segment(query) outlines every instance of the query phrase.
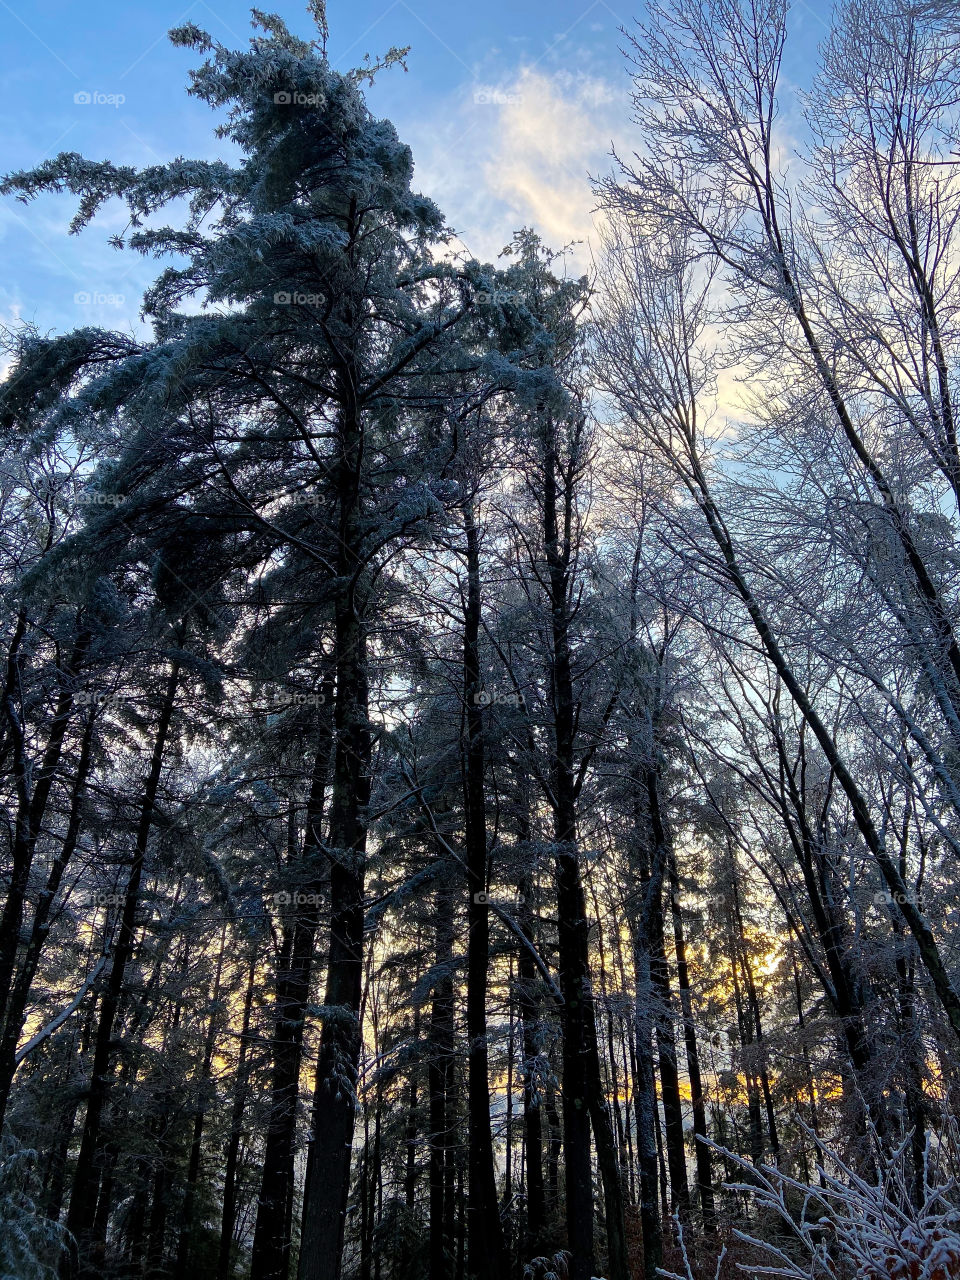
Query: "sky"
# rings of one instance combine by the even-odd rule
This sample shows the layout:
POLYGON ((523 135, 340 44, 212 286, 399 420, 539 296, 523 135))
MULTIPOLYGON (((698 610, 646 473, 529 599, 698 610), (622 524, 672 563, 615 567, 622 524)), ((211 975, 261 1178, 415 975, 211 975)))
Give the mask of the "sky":
MULTIPOLYGON (((342 71, 394 46, 410 46, 407 73, 397 67, 381 75, 367 97, 373 112, 390 118, 414 153, 417 187, 435 200, 472 255, 491 261, 520 226, 534 226, 553 248, 572 243, 568 268, 578 272, 588 266, 593 227, 591 177, 609 171, 611 146, 630 152, 629 82, 622 29, 633 30, 644 0, 327 0, 331 62, 342 71)), ((245 45, 251 33, 249 0, 145 0, 0 0, 0 173, 33 166, 63 150, 134 166, 157 164, 178 155, 204 159, 227 154, 229 145, 214 138, 215 114, 184 91, 198 54, 169 45, 167 30, 189 20, 233 48, 245 45)), ((138 300, 159 265, 106 243, 127 221, 120 204, 107 205, 93 225, 76 237, 66 234, 76 204, 71 196, 50 194, 24 205, 12 197, 0 199, 0 324, 30 322, 45 332, 91 324, 143 333, 138 300)), ((807 84, 829 19, 830 0, 794 0, 785 72, 788 83, 807 84)), ((302 0, 262 0, 262 8, 279 13, 297 35, 314 35, 302 0)))

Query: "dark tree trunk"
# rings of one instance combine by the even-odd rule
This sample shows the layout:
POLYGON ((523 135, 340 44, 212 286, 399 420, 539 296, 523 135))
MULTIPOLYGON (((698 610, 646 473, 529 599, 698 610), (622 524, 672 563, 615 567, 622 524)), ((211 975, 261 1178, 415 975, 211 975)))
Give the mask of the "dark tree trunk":
POLYGON ((369 787, 369 743, 365 713, 366 687, 362 680, 362 724, 354 717, 349 736, 354 746, 338 743, 330 840, 335 852, 330 878, 331 904, 331 935, 324 1003, 326 1010, 315 1080, 313 1114, 307 1165, 299 1271, 300 1280, 337 1280, 342 1252, 356 1106, 357 1073, 361 1044, 359 1014, 362 990, 364 926, 363 869, 366 832, 360 811, 366 809, 369 787))
MULTIPOLYGON (((277 967, 275 1004, 276 1012, 271 1042, 272 1068, 270 1110, 267 1122, 261 1182, 251 1260, 250 1280, 287 1280, 290 1264, 295 1168, 296 1134, 304 1028, 310 993, 315 939, 320 919, 320 902, 325 883, 317 872, 325 794, 330 759, 331 731, 325 716, 314 762, 301 861, 307 865, 307 876, 298 876, 292 892, 309 900, 292 902, 291 919, 285 926, 277 967)), ((325 683, 325 706, 331 690, 325 683)))
POLYGON ((710 1151, 703 1141, 707 1136, 706 1110, 698 1045, 693 1015, 692 999, 682 914, 680 903, 680 883, 675 854, 672 846, 668 852, 669 885, 677 968, 677 979, 683 1017, 684 1037, 693 1112, 693 1123, 696 1145, 697 1185, 704 1228, 708 1234, 716 1233, 715 1201, 710 1151))
MULTIPOLYGON (((815 1136, 820 1134, 815 1082, 805 1032, 805 1022, 800 977, 795 951, 791 951, 792 972, 796 1004, 798 1033, 802 1046, 805 1079, 808 1097, 809 1115, 809 1126, 815 1136)), ((805 1180, 809 1182, 809 1162, 805 1145, 803 1146, 803 1157, 805 1180)), ((826 1188, 826 1182, 822 1171, 819 1175, 820 1186, 826 1188)), ((819 1153, 814 1149, 814 1160, 819 1160, 819 1153)))
MULTIPOLYGON (((416 1202, 416 1192, 419 1172, 417 1162, 418 1118, 418 1082, 416 1068, 411 1064, 406 1107, 406 1122, 404 1138, 405 1148, 404 1203, 409 1214, 413 1212, 416 1202)), ((413 1044, 418 1046, 420 1035, 420 1013, 418 1009, 414 1013, 412 1036, 413 1044)))
POLYGON ((557 1108, 555 1089, 548 1087, 544 1110, 547 1121, 547 1151, 545 1185, 548 1210, 551 1216, 557 1215, 560 1199, 560 1186, 559 1171, 562 1152, 562 1131, 560 1114, 557 1108))
POLYGON ((758 994, 748 953, 740 900, 739 883, 735 868, 732 885, 734 910, 744 983, 747 1000, 748 1041, 756 1046, 757 1067, 767 1118, 767 1131, 771 1149, 775 1159, 779 1159, 779 1140, 769 1081, 758 994))
POLYGON ((502 1280, 506 1259, 496 1186, 490 1116, 486 1007, 489 958, 489 912, 487 902, 487 841, 484 794, 484 759, 479 642, 481 623, 481 599, 479 534, 471 507, 467 503, 463 510, 467 557, 467 592, 464 615, 463 674, 465 737, 462 754, 468 926, 466 1015, 468 1043, 468 1163, 467 1252, 468 1275, 477 1280, 502 1280))
MULTIPOLYGON (((527 1258, 543 1254, 542 1240, 546 1216, 546 1192, 544 1175, 542 1107, 540 1094, 543 1082, 534 1076, 534 1066, 541 1054, 538 990, 540 982, 533 959, 525 947, 518 950, 518 971, 517 992, 522 1028, 522 1041, 524 1061, 523 1090, 523 1111, 526 1197, 526 1234, 524 1245, 527 1258)), ((518 922, 526 937, 534 941, 533 878, 526 874, 519 882, 518 890, 522 900, 518 913, 518 922)), ((525 830, 522 838, 529 840, 529 833, 525 830)))
POLYGON ((637 951, 637 986, 635 1033, 634 1107, 637 1133, 637 1147, 639 1182, 639 1204, 645 1280, 655 1280, 657 1269, 662 1264, 662 1237, 658 1196, 657 1101, 653 1059, 653 1036, 651 1015, 652 985, 649 975, 649 959, 639 945, 637 951))
POLYGON ((69 817, 63 843, 52 863, 47 880, 36 907, 26 951, 17 973, 10 995, 0 1043, 0 1125, 1 1127, 16 1069, 16 1051, 25 1021, 25 1014, 43 947, 49 931, 51 911, 64 873, 75 851, 81 827, 82 801, 90 766, 95 717, 90 714, 81 741, 79 758, 73 784, 69 817))
POLYGON ((453 1260, 454 1174, 454 1002, 452 967, 454 935, 453 904, 450 885, 442 883, 436 894, 436 935, 435 958, 438 974, 434 989, 428 1042, 429 1052, 428 1084, 429 1097, 429 1280, 449 1280, 453 1260))
POLYGON ((255 948, 251 956, 245 991, 238 1057, 234 1085, 230 1128, 225 1157, 220 1241, 217 1270, 217 1280, 229 1280, 232 1273, 232 1248, 236 1217, 238 1159, 243 1130, 243 1118, 249 1090, 249 1044, 252 1006, 257 966, 257 953, 255 948))
POLYGON ((553 701, 554 761, 552 781, 558 921, 558 971, 563 1002, 562 1083, 567 1227, 571 1280, 590 1280, 595 1268, 591 1136, 592 1125, 605 1200, 610 1278, 625 1280, 628 1274, 622 1180, 616 1157, 616 1145, 602 1081, 589 963, 589 926, 577 848, 576 805, 578 784, 575 765, 577 721, 570 647, 572 534, 578 457, 571 458, 564 471, 557 453, 557 427, 550 419, 544 424, 543 493, 543 529, 551 620, 550 681, 553 701))
POLYGON ((743 1066, 748 1105, 749 1141, 750 1156, 753 1163, 759 1165, 763 1160, 764 1143, 760 1097, 757 1077, 753 1066, 752 1045, 752 1026, 745 1013, 741 987, 739 946, 736 937, 731 934, 731 975, 740 1047, 740 1054, 743 1066))
MULTIPOLYGON (((657 917, 661 911, 665 848, 655 838, 649 807, 649 790, 644 784, 643 771, 639 763, 634 763, 631 772, 637 882, 635 896, 637 905, 632 913, 633 950, 636 988, 634 1006, 634 1108, 637 1130, 637 1147, 639 1182, 639 1202, 645 1280, 654 1280, 662 1260, 662 1234, 659 1198, 661 1190, 658 1105, 654 1064, 655 991, 652 960, 657 917)), ((638 759, 643 750, 640 743, 631 742, 631 750, 638 759)))
MULTIPOLYGON (((46 1191, 45 1210, 47 1217, 59 1222, 66 1192, 68 1155, 81 1099, 72 1081, 62 1119, 58 1126, 58 1139, 45 1170, 45 1183, 46 1191)), ((77 1056, 81 1062, 86 1057, 94 1032, 96 1013, 96 1000, 90 999, 81 1026, 77 1056)))
POLYGON ((559 848, 566 850, 558 854, 556 875, 558 905, 559 981, 563 998, 562 1097, 567 1237, 571 1257, 571 1280, 590 1280, 595 1270, 594 1247, 594 1223, 588 1066, 589 1040, 587 1018, 592 1016, 592 1002, 589 998, 589 979, 586 908, 576 854, 572 851, 573 815, 569 811, 558 816, 554 834, 559 848))
MULTIPOLYGON (((11 990, 14 978, 31 867, 51 791, 60 762, 67 728, 73 711, 75 679, 90 642, 90 633, 82 630, 77 636, 69 659, 61 675, 61 687, 42 759, 31 794, 31 766, 27 756, 26 728, 15 703, 20 643, 24 629, 19 623, 9 653, 6 683, 6 715, 12 744, 17 804, 10 874, 3 911, 0 915, 0 1022, 3 1028, 0 1053, 0 1080, 13 1078, 10 1043, 15 1048, 22 1024, 14 1026, 17 1017, 10 1018, 11 990)), ((0 1092, 0 1126, 9 1095, 9 1082, 0 1092)))
POLYGON ((207 1110, 211 1101, 208 1096, 211 1074, 211 1067, 221 1021, 220 997, 222 976, 226 945, 226 928, 222 932, 215 975, 212 1002, 198 1082, 198 1096, 188 1163, 183 1205, 180 1220, 178 1245, 174 1275, 176 1280, 187 1280, 191 1257, 195 1219, 197 1190, 200 1177, 203 1134, 207 1110))
POLYGON ((655 904, 650 916, 651 938, 650 968, 655 1008, 654 1024, 657 1044, 667 1166, 669 1171, 672 1209, 683 1221, 689 1217, 690 1200, 684 1139, 682 1103, 679 1084, 678 1062, 669 971, 665 947, 662 889, 669 864, 669 836, 660 810, 659 783, 655 768, 647 771, 647 790, 657 875, 651 882, 655 904))
POLYGON ((180 667, 174 660, 168 676, 153 748, 151 764, 143 795, 134 848, 107 985, 101 998, 99 1018, 95 1036, 89 1095, 67 1222, 68 1229, 76 1239, 82 1268, 88 1260, 95 1275, 98 1260, 85 1258, 94 1225, 99 1171, 103 1163, 103 1116, 109 1093, 113 1035, 127 967, 133 951, 141 880, 159 785, 165 748, 174 710, 180 667))
MULTIPOLYGON (((923 1203, 925 1195, 924 1175, 928 1106, 923 1087, 926 1053, 916 1007, 916 980, 914 954, 906 944, 905 930, 896 912, 891 912, 892 925, 898 941, 896 965, 897 977, 897 1027, 900 1050, 900 1070, 903 1083, 904 1103, 907 1123, 910 1127, 911 1167, 910 1190, 914 1205, 919 1208, 923 1203)), ((907 874, 907 851, 910 815, 904 817, 904 827, 901 837, 900 872, 905 879, 907 874)), ((921 867, 928 861, 921 821, 917 822, 921 847, 919 853, 921 867)))
MULTIPOLYGON (((846 1050, 861 1095, 880 1134, 886 1129, 886 1109, 882 1087, 878 1087, 875 1038, 868 1032, 866 1011, 869 995, 869 981, 857 968, 856 954, 841 905, 844 891, 826 850, 830 842, 820 820, 814 823, 809 820, 805 795, 799 784, 779 726, 774 720, 773 728, 780 765, 781 792, 779 804, 784 826, 800 869, 813 919, 814 930, 822 947, 827 970, 816 965, 816 974, 827 998, 841 1022, 846 1050)), ((799 763, 804 763, 806 729, 800 734, 799 763)), ((857 1119, 860 1131, 866 1133, 865 1116, 857 1119)), ((796 922, 791 921, 794 932, 800 937, 796 922)))
POLYGON ((324 1003, 327 1012, 323 1025, 315 1079, 310 1146, 307 1159, 298 1280, 336 1280, 340 1272, 349 1188, 361 1038, 360 1014, 364 961, 364 890, 371 751, 368 705, 367 646, 362 551, 364 533, 361 494, 365 434, 357 398, 358 369, 350 363, 339 372, 339 454, 335 480, 338 512, 337 586, 334 607, 336 690, 334 708, 334 758, 329 827, 330 873, 330 934, 324 1003))

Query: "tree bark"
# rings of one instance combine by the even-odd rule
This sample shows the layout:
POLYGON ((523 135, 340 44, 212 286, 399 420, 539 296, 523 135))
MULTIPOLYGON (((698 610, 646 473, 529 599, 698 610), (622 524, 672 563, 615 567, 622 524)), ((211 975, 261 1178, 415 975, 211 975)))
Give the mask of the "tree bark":
POLYGON ((85 1256, 93 1233, 98 1183, 97 1172, 103 1161, 103 1115, 109 1094, 114 1029, 128 963, 133 953, 140 887, 162 769, 164 754, 175 705, 180 666, 176 660, 171 663, 153 747, 152 758, 141 805, 134 849, 107 986, 101 999, 99 1019, 95 1036, 89 1095, 66 1226, 77 1241, 81 1269, 90 1261, 92 1273, 96 1274, 99 1261, 85 1256))
POLYGON ((592 1124, 604 1192, 611 1280, 625 1280, 629 1274, 622 1182, 609 1110, 603 1090, 589 962, 589 924, 577 850, 576 809, 577 787, 575 768, 576 712, 570 649, 571 534, 573 525, 576 460, 571 461, 564 475, 557 454, 557 425, 551 419, 544 423, 543 492, 542 514, 551 619, 550 679, 553 701, 554 763, 552 781, 558 921, 558 971, 563 998, 562 1091, 568 1245, 571 1253, 570 1280, 590 1280, 595 1268, 592 1169, 590 1137, 592 1124))
POLYGON ((461 755, 463 782, 468 935, 467 948, 468 1136, 467 1275, 478 1280, 502 1280, 506 1259, 496 1186, 490 1112, 486 1008, 489 959, 489 913, 487 903, 487 840, 484 791, 484 758, 479 641, 482 614, 479 533, 470 503, 462 508, 466 541, 467 589, 464 614, 463 671, 465 738, 461 755))
POLYGON ((198 1096, 188 1163, 174 1274, 175 1280, 187 1280, 193 1244, 192 1235, 195 1221, 197 1190, 200 1177, 203 1133, 209 1102, 208 1094, 211 1074, 211 1067, 221 1020, 220 997, 222 976, 226 945, 226 927, 222 932, 215 974, 212 1001, 198 1082, 198 1096))
POLYGON ((697 1185, 704 1228, 710 1236, 716 1233, 715 1201, 710 1150, 702 1139, 707 1137, 706 1109, 694 1015, 680 897, 680 882, 675 853, 672 844, 668 851, 669 888, 677 969, 677 979, 683 1017, 684 1037, 692 1104, 694 1133, 696 1146, 697 1185))
POLYGON ((452 970, 454 936, 453 903, 450 884, 442 883, 436 891, 435 962, 437 970, 430 1021, 428 1082, 429 1096, 429 1280, 448 1280, 453 1263, 454 1179, 454 1023, 454 992, 452 970))
POLYGON ((243 1117, 247 1101, 249 1081, 249 1047, 251 1016, 257 966, 257 953, 254 947, 251 955, 245 991, 236 1072, 234 1078, 230 1128, 225 1155, 220 1240, 216 1275, 218 1280, 230 1280, 232 1273, 232 1254, 233 1238, 236 1222, 237 1174, 240 1145, 243 1133, 243 1117))
POLYGON ((362 1037, 360 1021, 364 956, 364 890, 371 747, 368 713, 367 645, 364 586, 362 489, 364 430, 358 398, 359 368, 348 359, 338 374, 339 421, 338 438, 340 454, 335 476, 338 516, 337 585, 334 606, 336 692, 334 707, 335 746, 329 827, 330 885, 330 933, 322 1033, 315 1078, 311 1138, 307 1161, 298 1280, 336 1280, 340 1272, 349 1189, 358 1068, 362 1037))
POLYGON ((16 1052, 25 1021, 25 1013, 45 942, 50 928, 50 914, 64 873, 75 851, 81 827, 82 800, 90 767, 94 722, 92 713, 87 722, 81 741, 76 773, 74 778, 68 824, 62 845, 51 865, 46 884, 37 903, 25 954, 17 972, 9 997, 0 1045, 0 1125, 1 1129, 17 1065, 16 1052))
POLYGON ((251 1257, 250 1280, 287 1280, 290 1264, 295 1168, 296 1132, 304 1029, 310 993, 315 939, 320 920, 320 900, 324 886, 316 868, 322 842, 321 832, 332 735, 325 721, 315 754, 301 861, 308 864, 308 875, 298 876, 293 891, 314 901, 292 903, 292 920, 286 923, 277 968, 275 1005, 276 1013, 271 1042, 272 1069, 270 1111, 267 1123, 261 1183, 251 1257))
MULTIPOLYGON (((69 658, 61 674, 60 692, 35 783, 31 792, 31 767, 27 757, 26 728, 16 707, 14 692, 18 683, 19 645, 23 636, 23 627, 18 626, 8 657, 5 710, 12 742, 17 803, 10 878, 0 924, 0 1020, 3 1026, 3 1037, 7 1046, 14 1029, 8 1017, 30 872, 47 805, 62 755, 66 731, 72 715, 75 696, 74 682, 90 643, 90 633, 84 629, 78 632, 69 658)), ((4 1108, 9 1093, 8 1089, 0 1099, 4 1108)))

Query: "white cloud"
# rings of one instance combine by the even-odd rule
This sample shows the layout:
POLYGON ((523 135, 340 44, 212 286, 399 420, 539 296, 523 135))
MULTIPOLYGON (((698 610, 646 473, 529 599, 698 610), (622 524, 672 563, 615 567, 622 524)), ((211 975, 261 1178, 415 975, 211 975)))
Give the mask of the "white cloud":
POLYGON ((588 266, 594 199, 589 176, 608 170, 611 137, 623 133, 627 118, 626 98, 608 81, 584 74, 547 74, 527 67, 508 82, 472 85, 451 108, 446 123, 428 137, 416 137, 420 129, 407 130, 418 164, 418 186, 435 198, 471 250, 480 257, 493 258, 521 225, 533 226, 553 249, 581 240, 571 254, 571 265, 578 270, 588 266))

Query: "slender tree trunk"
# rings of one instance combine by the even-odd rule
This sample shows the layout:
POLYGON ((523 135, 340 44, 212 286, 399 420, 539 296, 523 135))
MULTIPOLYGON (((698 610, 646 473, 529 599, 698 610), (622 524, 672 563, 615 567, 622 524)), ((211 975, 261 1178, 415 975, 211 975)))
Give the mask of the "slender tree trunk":
POLYGON ((716 1233, 715 1202, 710 1151, 703 1140, 707 1137, 706 1110, 698 1045, 693 1014, 692 999, 680 897, 680 882, 675 853, 672 845, 668 851, 669 885, 678 981, 683 1019, 685 1047, 690 1085, 696 1146, 697 1184, 704 1229, 710 1235, 716 1233))
POLYGON ((769 1081, 758 994, 749 957, 742 915, 738 875, 734 864, 732 886, 734 913, 744 984, 748 1005, 746 1016, 749 1022, 749 1042, 756 1046, 757 1064, 766 1113, 769 1142, 775 1159, 779 1159, 779 1140, 769 1081))
MULTIPOLYGON (((113 1035, 128 963, 133 952, 140 887, 150 831, 152 826, 165 749, 174 710, 180 666, 175 660, 170 667, 153 748, 151 764, 143 795, 134 848, 108 982, 101 999, 99 1019, 95 1038, 89 1095, 67 1222, 68 1229, 76 1240, 82 1267, 87 1263, 86 1254, 96 1214, 97 1174, 103 1159, 103 1115, 109 1093, 113 1035)), ((95 1275, 98 1260, 90 1259, 95 1275)))
MULTIPOLYGON (((58 1125, 58 1139, 45 1170, 45 1186, 46 1190, 45 1213, 51 1220, 59 1222, 66 1192, 67 1170, 69 1151, 81 1099, 74 1088, 68 1092, 68 1101, 64 1109, 63 1118, 58 1125)), ((80 1061, 84 1061, 93 1037, 96 1013, 96 1001, 92 997, 88 1002, 78 1037, 77 1056, 80 1061)))
POLYGON ((645 1280, 655 1280, 658 1268, 662 1262, 662 1237, 658 1195, 659 1190, 657 1136, 656 1132, 657 1100, 653 1061, 653 1039, 651 1011, 652 985, 649 974, 649 959, 639 945, 637 951, 637 994, 635 1005, 634 1107, 637 1133, 637 1148, 639 1180, 639 1204, 645 1280))
POLYGON ((308 1151, 298 1276, 300 1280, 337 1280, 340 1272, 349 1188, 358 1073, 362 1036, 360 1020, 364 962, 364 887, 371 756, 362 549, 364 534, 361 497, 364 433, 357 397, 358 368, 347 364, 338 376, 340 407, 339 456, 336 477, 338 516, 337 587, 334 608, 336 687, 334 710, 335 744, 329 828, 330 874, 330 936, 324 1004, 326 1010, 315 1077, 311 1139, 308 1151))
POLYGON ((757 1079, 753 1064, 752 1045, 752 1029, 745 1012, 741 986, 739 949, 736 938, 731 934, 731 976, 740 1045, 740 1055, 743 1066, 748 1105, 750 1158, 756 1166, 762 1162, 764 1145, 760 1098, 757 1079))
MULTIPOLYGON (((690 473, 684 477, 702 512, 723 559, 727 575, 741 599, 765 653, 783 681, 803 719, 810 728, 847 799, 857 827, 915 941, 939 1001, 956 1036, 960 1040, 960 995, 953 983, 927 919, 916 904, 875 823, 868 802, 842 756, 834 736, 819 715, 785 655, 740 566, 731 537, 711 491, 696 450, 692 446, 689 453, 690 473)), ((891 500, 890 509, 907 555, 920 578, 925 571, 907 529, 891 500)), ((839 410, 845 412, 828 369, 828 389, 839 410)), ((960 672, 960 653, 953 639, 949 640, 951 656, 956 651, 956 668, 960 672)))
POLYGON ((221 984, 226 945, 226 927, 223 928, 215 975, 212 1002, 199 1077, 199 1094, 194 1122, 180 1224, 177 1254, 174 1275, 176 1280, 187 1280, 192 1248, 197 1191, 200 1175, 203 1133, 206 1116, 210 1101, 208 1097, 212 1061, 221 1020, 220 999, 221 984))
MULTIPOLYGON (((841 1022, 847 1053, 861 1093, 879 1132, 886 1128, 886 1109, 882 1088, 877 1088, 876 1039, 868 1032, 866 1014, 868 979, 856 969, 856 949, 852 944, 841 903, 843 891, 837 892, 835 886, 836 874, 826 850, 830 837, 809 821, 805 797, 797 781, 779 725, 775 719, 772 723, 780 764, 781 796, 779 805, 785 829, 800 867, 817 934, 824 952, 826 973, 817 965, 817 976, 830 1003, 841 1022)), ((800 736, 800 751, 805 754, 805 727, 800 736)))
POLYGON ((662 889, 669 865, 670 842, 660 809, 659 784, 655 768, 649 768, 646 779, 648 801, 657 874, 651 882, 655 905, 650 917, 651 933, 650 969, 655 1003, 654 1025, 657 1043, 667 1165, 669 1171, 672 1209, 684 1222, 689 1216, 690 1202, 679 1078, 678 1061, 669 971, 665 947, 662 889))
POLYGON ((243 1118, 248 1095, 249 1077, 249 1045, 252 1007, 257 967, 257 953, 255 948, 251 955, 245 991, 237 1064, 234 1080, 230 1130, 225 1155, 220 1240, 217 1269, 217 1280, 230 1280, 232 1273, 232 1249, 236 1218, 238 1157, 243 1131, 243 1118))
MULTIPOLYGON (((655 992, 652 961, 655 919, 661 909, 664 848, 655 839, 649 812, 649 795, 639 763, 634 763, 631 772, 633 799, 633 823, 637 869, 636 906, 632 914, 633 949, 635 981, 633 1044, 634 1094, 639 1180, 639 1202, 645 1280, 654 1280, 662 1260, 662 1233, 659 1203, 660 1182, 658 1124, 658 1105, 655 1076, 653 1039, 655 992)), ((641 743, 631 742, 631 752, 638 761, 642 753, 641 743)))
POLYGON ((602 1081, 589 963, 589 927, 577 848, 575 755, 576 717, 570 650, 571 577, 570 573, 574 462, 560 484, 561 470, 557 453, 556 426, 551 420, 547 425, 543 477, 543 531, 547 563, 551 620, 550 674, 554 719, 554 766, 552 779, 558 922, 558 969, 563 1002, 563 1102, 566 1205, 571 1280, 590 1280, 595 1268, 592 1169, 590 1137, 592 1124, 604 1192, 611 1280, 626 1280, 628 1273, 622 1180, 616 1157, 616 1145, 602 1081))
POLYGON ((50 914, 64 873, 75 851, 81 827, 82 801, 90 766, 95 717, 90 714, 81 741, 76 773, 73 784, 68 824, 63 843, 50 868, 47 881, 36 907, 26 951, 19 968, 9 997, 0 1045, 0 1124, 1 1128, 16 1068, 16 1052, 25 1021, 25 1013, 45 942, 50 928, 50 914))
MULTIPOLYGON (((405 1151, 404 1201, 408 1213, 412 1213, 415 1207, 418 1177, 417 1156, 418 1126, 418 1080, 415 1066, 411 1064, 406 1106, 405 1151)), ((415 1010, 413 1019, 412 1038, 414 1044, 418 1046, 420 1035, 420 1010, 415 1010)))
MULTIPOLYGON (((301 860, 310 868, 306 877, 298 876, 292 892, 291 921, 285 926, 276 975, 276 1013, 271 1042, 272 1073, 270 1111, 267 1123, 261 1184, 251 1258, 250 1280, 287 1280, 290 1264, 295 1168, 296 1133, 304 1030, 310 993, 315 939, 319 924, 324 884, 316 868, 322 842, 321 831, 332 736, 325 716, 314 761, 301 860), (296 900, 301 894, 307 901, 296 900)), ((329 686, 324 684, 325 700, 329 697, 329 686)))
POLYGON ((548 1211, 551 1218, 558 1215, 560 1196, 560 1184, 559 1171, 562 1152, 562 1131, 560 1114, 557 1108, 555 1088, 548 1086, 545 1104, 545 1114, 547 1121, 547 1151, 545 1185, 548 1211))
POLYGON ((484 791, 484 751, 479 643, 481 620, 480 543, 472 507, 465 503, 463 515, 466 538, 467 592, 464 616, 463 669, 465 740, 462 752, 468 929, 467 954, 468 1134, 467 1274, 476 1280, 502 1280, 506 1259, 496 1186, 490 1116, 486 1009, 489 957, 489 912, 487 902, 487 842, 484 791))
POLYGON ((905 952, 902 928, 897 928, 901 941, 896 963, 897 973, 897 1023, 906 1116, 911 1133, 911 1176, 910 1191, 916 1208, 922 1205, 924 1197, 924 1170, 928 1106, 923 1087, 925 1052, 922 1034, 917 1017, 915 976, 913 957, 905 952))
MULTIPOLYGON (((6 713, 12 742, 17 803, 10 874, 6 898, 0 920, 0 1019, 3 1025, 3 1042, 8 1045, 14 1028, 7 1024, 29 878, 36 846, 63 749, 64 740, 74 705, 74 682, 90 642, 90 632, 78 632, 69 660, 61 674, 61 687, 40 766, 31 792, 31 766, 27 756, 26 727, 16 706, 15 693, 18 683, 19 644, 24 631, 19 626, 8 658, 6 713)), ((9 1093, 9 1085, 0 1097, 0 1105, 5 1106, 9 1093)))
POLYGON ((375 1195, 374 1191, 373 1162, 369 1108, 365 1108, 363 1128, 364 1134, 363 1146, 358 1168, 358 1195, 360 1212, 359 1235, 360 1254, 359 1269, 359 1280, 372 1280, 373 1266, 375 1217, 374 1213, 375 1195))
MULTIPOLYGON (((802 1048, 805 1078, 808 1096, 809 1114, 809 1126, 816 1137, 820 1134, 815 1081, 805 1033, 805 1022, 799 970, 795 952, 791 949, 791 961, 797 1013, 797 1026, 802 1048)), ((803 1152, 805 1179, 809 1181, 809 1162, 805 1146, 803 1152)), ((826 1188, 826 1182, 822 1171, 819 1175, 821 1187, 826 1188)), ((818 1160, 818 1154, 815 1150, 814 1157, 818 1160)))
POLYGON ((452 967, 454 937, 453 904, 450 885, 441 883, 436 894, 436 936, 435 959, 438 975, 434 990, 429 1037, 429 1061, 428 1076, 430 1131, 429 1162, 429 1280, 448 1280, 451 1273, 454 1245, 452 1226, 454 1212, 452 1174, 454 1131, 453 1107, 454 1055, 454 995, 452 967))
MULTIPOLYGON (((524 1062, 523 1087, 523 1111, 526 1197, 526 1233, 524 1246, 527 1257, 539 1256, 543 1253, 542 1240, 546 1216, 546 1197, 543 1156, 543 1135, 540 1072, 535 1069, 541 1055, 538 992, 539 980, 533 960, 526 948, 521 947, 518 952, 518 998, 521 1021, 524 1062)), ((518 913, 518 922, 526 937, 535 941, 533 901, 533 878, 528 874, 521 878, 518 888, 522 900, 518 913)), ((523 839, 530 840, 527 831, 523 839)))
MULTIPOLYGON (((588 1038, 585 1022, 592 1008, 585 995, 589 979, 587 962, 585 905, 576 855, 562 852, 557 859, 557 879, 560 988, 563 996, 562 1097, 566 1208, 568 1247, 571 1253, 571 1280, 589 1280, 594 1273, 594 1218, 587 1064, 588 1038)), ((558 845, 572 833, 568 827, 555 832, 558 845)))
POLYGON ((164 1096, 157 1127, 157 1157, 154 1164, 154 1173, 151 1195, 148 1253, 148 1272, 164 1268, 169 1219, 171 1178, 174 1150, 170 1130, 173 1119, 173 1101, 169 1093, 164 1096))

